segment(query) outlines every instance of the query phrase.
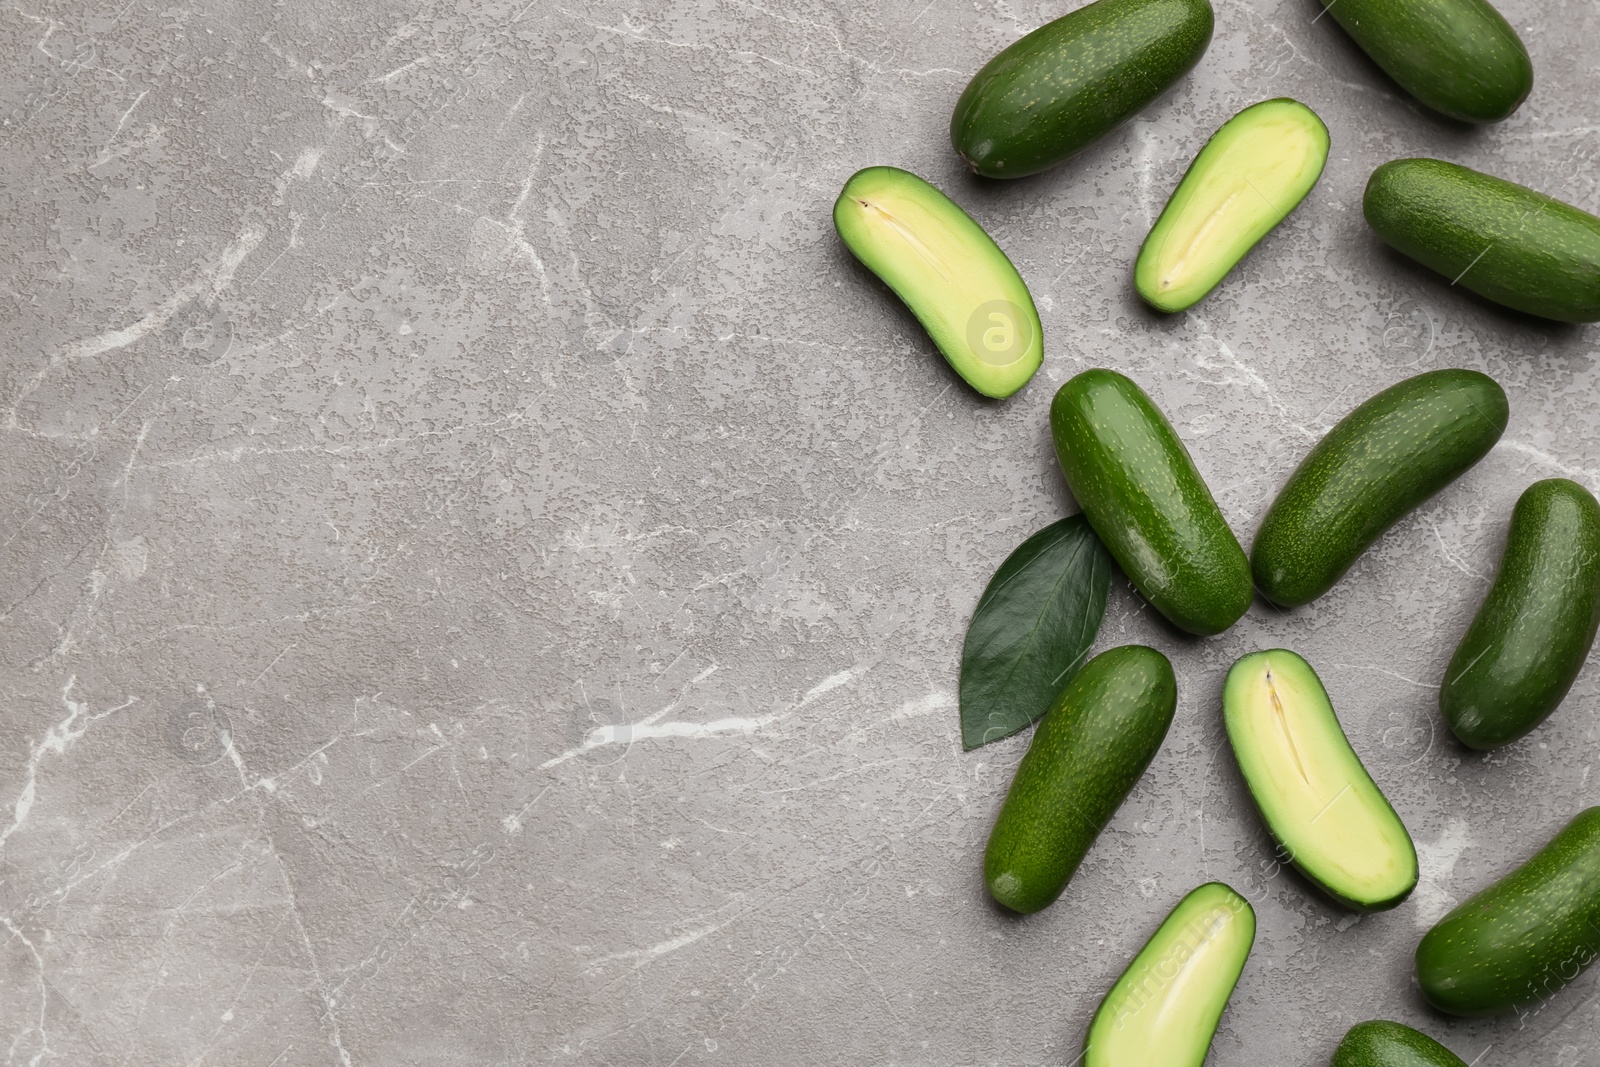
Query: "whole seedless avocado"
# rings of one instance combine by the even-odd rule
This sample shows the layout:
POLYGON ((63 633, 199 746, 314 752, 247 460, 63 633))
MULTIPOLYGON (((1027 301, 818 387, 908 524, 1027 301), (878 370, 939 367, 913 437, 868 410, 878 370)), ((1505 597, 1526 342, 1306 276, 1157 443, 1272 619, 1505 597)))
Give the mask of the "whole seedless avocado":
POLYGON ((1433 159, 1401 159, 1381 165, 1368 180, 1362 207, 1368 224, 1389 245, 1460 286, 1509 308, 1554 320, 1581 323, 1600 321, 1600 218, 1535 190, 1451 163, 1433 159))
POLYGON ((1396 1022, 1374 1020, 1358 1024, 1349 1030, 1334 1054, 1331 1067, 1468 1067, 1462 1060, 1441 1044, 1417 1030, 1396 1022))
POLYGON ((1249 562, 1181 440, 1152 400, 1130 379, 1112 370, 1094 369, 1078 374, 1059 389, 1050 407, 1052 434, 1061 470, 1092 527, 1140 593, 1176 626, 1200 636, 1224 631, 1243 615, 1253 599, 1249 562))
POLYGON ((1016 178, 1048 169, 1099 139, 1151 103, 1199 61, 1211 38, 1215 16, 1208 0, 1097 0, 1024 36, 996 56, 970 82, 956 104, 950 127, 953 146, 976 173, 991 178, 1016 178))
POLYGON ((1327 12, 1385 72, 1422 103, 1441 113, 1466 122, 1487 123, 1503 120, 1515 111, 1532 89, 1533 73, 1528 54, 1512 27, 1487 0, 1323 0, 1327 12))
POLYGON ((1424 373, 1398 383, 1364 402, 1326 434, 1291 476, 1274 501, 1254 540, 1251 561, 1257 588, 1272 602, 1288 607, 1306 604, 1329 590, 1377 537, 1476 463, 1491 449, 1506 428, 1510 409, 1504 391, 1490 377, 1472 370, 1448 369, 1424 373))
POLYGON ((1513 510, 1507 543, 1497 577, 1446 670, 1440 692, 1441 711, 1458 739, 1474 749, 1490 749, 1513 741, 1535 728, 1556 709, 1574 682, 1587 657, 1600 624, 1600 505, 1584 487, 1563 478, 1537 482, 1524 492, 1513 510))
POLYGON ((1093 843, 1148 766, 1169 729, 1176 706, 1176 681, 1170 662, 1159 652, 1146 646, 1123 646, 1100 653, 1074 676, 1042 719, 1018 768, 990 836, 984 860, 985 879, 993 899, 1014 911, 1031 914, 1057 899, 1093 843))
POLYGON ((1590 807, 1575 818, 1540 851, 1517 870, 1458 906, 1425 934, 1416 951, 1416 972, 1423 995, 1436 1008, 1455 1015, 1472 1016, 1508 1013, 1542 1004, 1580 973, 1600 954, 1600 807, 1590 807))

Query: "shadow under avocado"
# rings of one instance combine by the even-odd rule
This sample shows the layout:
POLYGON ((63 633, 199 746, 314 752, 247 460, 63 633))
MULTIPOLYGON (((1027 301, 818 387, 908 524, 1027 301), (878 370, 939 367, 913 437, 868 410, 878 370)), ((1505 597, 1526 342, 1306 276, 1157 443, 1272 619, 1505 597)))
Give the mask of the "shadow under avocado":
POLYGON ((1513 309, 1490 299, 1440 274, 1390 246, 1375 234, 1369 234, 1377 248, 1380 262, 1396 275, 1415 276, 1427 289, 1423 295, 1437 294, 1441 299, 1458 301, 1468 306, 1476 307, 1490 318, 1511 329, 1529 332, 1545 337, 1550 344, 1569 344, 1579 339, 1588 324, 1564 322, 1513 309))

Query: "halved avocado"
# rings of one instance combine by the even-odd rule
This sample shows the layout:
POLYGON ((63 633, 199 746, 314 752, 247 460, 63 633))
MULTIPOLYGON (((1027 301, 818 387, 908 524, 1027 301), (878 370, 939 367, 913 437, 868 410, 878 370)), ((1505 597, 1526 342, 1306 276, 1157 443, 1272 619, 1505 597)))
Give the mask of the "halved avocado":
POLYGON ((1185 175, 1141 248, 1134 273, 1137 290, 1147 302, 1161 311, 1182 311, 1203 299, 1260 240, 1300 204, 1323 172, 1330 145, 1327 127, 1311 109, 1292 99, 1278 98, 1251 105, 1224 124, 1205 145, 1185 175))
POLYGON ((1308 662, 1293 652, 1276 648, 1241 657, 1229 671, 1223 694, 1225 726, 1239 767, 1270 833, 1298 869, 1337 901, 1357 911, 1376 911, 1394 907, 1409 895, 1419 878, 1415 847, 1403 823, 1365 769, 1346 738, 1322 683, 1308 662))
POLYGON ((1256 923, 1253 909, 1244 898, 1222 883, 1207 883, 1190 892, 1175 908, 1127 968, 1100 1005, 1090 1025, 1082 1059, 1086 1067, 1199 1067, 1204 1062, 1221 1016, 1236 985, 1253 944, 1256 923))
POLYGON ((1042 363, 1042 329, 1031 294, 1012 263, 987 233, 955 203, 922 178, 898 168, 881 166, 861 170, 848 181, 834 206, 834 223, 841 238, 855 256, 894 290, 921 322, 951 366, 980 393, 995 398, 1009 397, 1026 383, 1042 363))

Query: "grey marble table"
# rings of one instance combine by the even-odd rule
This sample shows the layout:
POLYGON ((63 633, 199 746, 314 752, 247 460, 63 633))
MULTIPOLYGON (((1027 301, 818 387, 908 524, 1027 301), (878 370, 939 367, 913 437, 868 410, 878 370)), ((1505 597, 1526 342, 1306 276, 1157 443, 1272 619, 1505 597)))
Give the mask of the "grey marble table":
POLYGON ((1475 132, 1436 119, 1399 93, 1308 0, 1218 0, 1216 40, 1196 72, 1143 115, 1063 168, 1010 185, 982 184, 961 174, 944 130, 956 93, 988 55, 1071 4, 1025 0, 738 0, 284 3, 21 0, 0 13, 0 622, 0 1053, 7 1064, 1070 1064, 1098 997, 1168 908, 1200 880, 1225 879, 1259 899, 1260 939, 1211 1052, 1214 1065, 1324 1064, 1346 1026, 1380 1015, 1422 1026, 1480 1065, 1600 1065, 1600 975, 1588 974, 1527 1019, 1461 1023, 1430 1014, 1414 990, 1409 955, 1428 923, 1511 865, 1595 796, 1597 669, 1538 734, 1487 759, 1456 747, 1436 724, 1435 684, 1495 565, 1512 501, 1532 479, 1562 474, 1600 485, 1595 331, 1503 313, 1386 252, 1363 226, 1358 200, 1370 169, 1396 155, 1438 154, 1600 209, 1600 12, 1582 0, 1503 0, 1539 71, 1535 94, 1511 121, 1475 132), (962 754, 953 692, 964 625, 989 573, 1026 534, 1075 509, 1056 470, 1045 417, 1055 387, 1089 365, 1130 372, 1169 412, 1243 538, 1308 444, 1366 394, 1427 367, 1487 370, 1511 395, 1511 429, 1485 462, 1383 539, 1324 601, 1285 616, 1261 603, 1223 637, 1178 636, 1118 581, 1097 647, 1148 641, 1172 656, 1181 684, 1180 716, 1157 759, 1057 906, 1022 921, 989 904, 978 871, 982 845, 1026 736, 962 754), (1240 653, 1277 644, 1299 649, 1321 669, 1353 742, 1412 828, 1423 882, 1399 910, 1357 920, 1276 868, 1225 746, 1218 706, 1222 672, 1240 653), (834 238, 828 208, 849 172, 875 162, 909 166, 953 192, 1012 254, 1040 302, 1047 360, 1031 386, 1001 405, 976 397, 834 238), (1245 103, 1287 93, 1318 109, 1334 137, 1328 172, 1305 204, 1212 298, 1182 317, 1155 317, 1132 294, 1130 263, 1151 220, 1205 135, 1245 103))

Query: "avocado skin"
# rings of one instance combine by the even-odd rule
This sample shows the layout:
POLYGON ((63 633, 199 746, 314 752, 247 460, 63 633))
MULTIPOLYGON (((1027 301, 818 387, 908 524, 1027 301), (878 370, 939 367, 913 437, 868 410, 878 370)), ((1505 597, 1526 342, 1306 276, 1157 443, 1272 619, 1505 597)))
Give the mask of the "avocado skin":
POLYGON ((1415 954, 1417 979, 1426 1000, 1441 1011, 1460 1016, 1494 1015, 1536 1006, 1582 972, 1600 952, 1600 807, 1591 807, 1574 818, 1538 853, 1512 873, 1459 905, 1424 935, 1415 954))
POLYGON ((1375 1020, 1361 1023, 1351 1028, 1339 1045, 1332 1060, 1332 1067, 1468 1067, 1465 1063, 1447 1048, 1422 1032, 1396 1022, 1375 1020))
POLYGON ((1481 124, 1502 121, 1517 109, 1533 88, 1533 68, 1523 43, 1503 16, 1485 0, 1323 0, 1326 11, 1399 86, 1433 110, 1462 121, 1481 124))
POLYGON ((1102 137, 1146 107, 1198 62, 1211 40, 1215 16, 1209 0, 1097 0, 1037 29, 1003 50, 978 72, 960 96, 950 123, 952 145, 976 173, 990 178, 1018 178, 1050 168, 1102 137))
POLYGON ((1093 843, 1154 757, 1170 726, 1176 706, 1176 677, 1164 654, 1146 646, 1129 645, 1108 650, 1090 660, 1066 686, 1039 725, 1017 770, 988 841, 984 862, 985 880, 995 901, 1025 915, 1042 909, 1058 898, 1093 843))
POLYGON ((1167 419, 1137 384, 1115 371, 1095 368, 1076 375, 1059 389, 1051 405, 1052 436, 1063 475, 1089 522, 1139 592, 1176 626, 1205 637, 1226 630, 1244 614, 1253 599, 1249 562, 1186 449, 1167 419))
POLYGON ((1456 738, 1473 749, 1486 750, 1514 741, 1537 727, 1559 706, 1586 661, 1600 623, 1600 505, 1586 489, 1568 479, 1537 481, 1522 494, 1513 511, 1506 548, 1494 583, 1450 662, 1440 689, 1440 707, 1456 738))
POLYGON ((1502 435, 1509 418, 1509 404, 1502 388, 1487 375, 1462 368, 1423 373, 1381 391, 1346 416, 1313 448, 1278 493, 1254 540, 1250 559, 1257 590, 1283 608, 1303 605, 1323 595, 1343 576, 1367 547, 1399 520, 1479 461, 1502 435))
POLYGON ((1524 186, 1441 160, 1421 158, 1389 161, 1374 171, 1364 192, 1363 211, 1369 226, 1390 246, 1463 287, 1505 307, 1554 320, 1577 323, 1600 321, 1600 218, 1524 186))

